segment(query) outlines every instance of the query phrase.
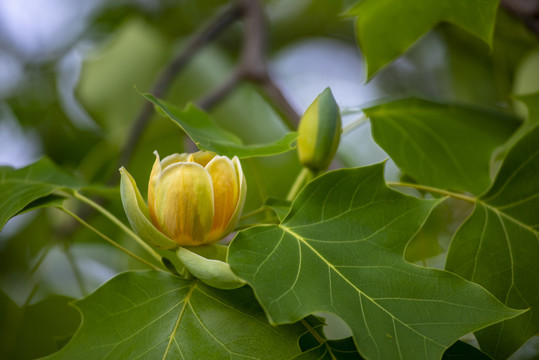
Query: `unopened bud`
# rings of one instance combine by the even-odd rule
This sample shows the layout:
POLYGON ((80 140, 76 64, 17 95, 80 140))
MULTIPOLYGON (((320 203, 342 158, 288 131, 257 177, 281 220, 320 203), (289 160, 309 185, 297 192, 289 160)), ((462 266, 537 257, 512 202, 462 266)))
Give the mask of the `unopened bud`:
POLYGON ((305 112, 300 121, 298 132, 299 133, 297 146, 300 162, 305 166, 314 171, 321 171, 326 169, 331 162, 337 150, 340 141, 341 129, 341 120, 340 111, 330 89, 326 88, 314 101, 305 112))

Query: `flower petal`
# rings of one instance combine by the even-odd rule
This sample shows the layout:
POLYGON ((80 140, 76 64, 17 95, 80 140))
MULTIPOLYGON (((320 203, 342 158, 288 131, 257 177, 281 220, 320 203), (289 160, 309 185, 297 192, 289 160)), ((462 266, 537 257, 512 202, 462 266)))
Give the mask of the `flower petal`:
POLYGON ((241 163, 236 155, 232 160, 235 167, 236 175, 238 179, 239 185, 239 196, 238 200, 237 205, 230 219, 228 228, 225 230, 228 232, 232 232, 238 221, 243 209, 246 197, 247 186, 246 185, 246 180, 242 170, 241 163))
POLYGON ((187 160, 188 161, 197 163, 204 167, 208 166, 207 165, 217 154, 213 152, 209 151, 198 151, 198 152, 190 154, 187 160))
POLYGON ((181 245, 197 245, 203 243, 212 226, 214 210, 214 203, 211 177, 204 167, 196 163, 190 162, 180 162, 168 166, 158 175, 155 197, 155 209, 157 219, 162 229, 175 241, 181 245))
POLYGON ((188 154, 184 153, 180 154, 175 153, 166 157, 161 161, 158 152, 154 151, 156 158, 150 176, 148 187, 148 205, 150 217, 153 223, 159 230, 163 232, 160 227, 159 223, 155 214, 155 191, 157 184, 157 179, 160 173, 167 167, 172 164, 187 160, 188 154))
POLYGON ((212 241, 216 241, 228 234, 224 233, 237 206, 239 195, 239 188, 240 186, 234 164, 229 158, 222 156, 217 156, 205 167, 210 175, 213 183, 214 199, 215 212, 214 217, 211 236, 210 237, 212 241))
POLYGON ((189 154, 188 153, 184 153, 180 154, 176 153, 168 156, 161 160, 161 170, 163 170, 170 165, 174 164, 179 162, 186 161, 189 156, 189 154))
POLYGON ((149 218, 148 209, 142 198, 134 180, 132 176, 128 173, 126 169, 122 167, 120 170, 121 176, 121 181, 120 185, 122 202, 128 219, 133 229, 144 241, 153 246, 165 249, 172 249, 178 247, 178 244, 168 238, 152 225, 149 218))
POLYGON ((158 224, 157 219, 155 215, 155 191, 157 178, 161 171, 161 167, 160 158, 158 152, 154 151, 156 158, 151 171, 148 187, 148 197, 147 195, 149 214, 152 221, 156 226, 158 224))

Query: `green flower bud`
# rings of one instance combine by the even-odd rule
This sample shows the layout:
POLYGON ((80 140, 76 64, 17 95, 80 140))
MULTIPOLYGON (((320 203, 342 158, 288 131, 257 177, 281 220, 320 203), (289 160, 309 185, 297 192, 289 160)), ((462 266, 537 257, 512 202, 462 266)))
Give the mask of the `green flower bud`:
POLYGON ((300 162, 305 166, 316 172, 324 170, 328 167, 336 152, 340 141, 341 129, 341 122, 340 111, 330 89, 326 88, 314 101, 305 112, 300 121, 298 132, 297 148, 299 156, 300 162))

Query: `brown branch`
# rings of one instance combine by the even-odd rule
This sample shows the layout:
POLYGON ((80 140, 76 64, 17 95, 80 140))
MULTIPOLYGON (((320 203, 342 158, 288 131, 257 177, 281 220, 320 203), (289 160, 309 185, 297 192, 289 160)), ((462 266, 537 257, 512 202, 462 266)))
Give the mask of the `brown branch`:
POLYGON ((535 1, 525 0, 501 0, 500 4, 503 8, 516 17, 532 31, 539 38, 539 2, 535 1))
POLYGON ((206 110, 214 106, 228 96, 237 85, 243 81, 249 81, 259 86, 262 94, 272 105, 281 116, 289 128, 292 130, 296 128, 299 121, 299 115, 270 76, 266 60, 267 24, 263 9, 259 0, 241 0, 241 4, 243 8, 244 20, 244 41, 240 61, 234 72, 226 82, 204 97, 196 102, 198 105, 206 110))
POLYGON ((204 110, 208 110, 213 107, 222 100, 236 88, 240 84, 243 79, 239 71, 234 71, 230 77, 226 81, 211 92, 207 94, 200 99, 196 101, 197 106, 204 110))
MULTIPOLYGON (((240 2, 237 2, 208 22, 206 26, 200 30, 193 36, 182 50, 164 69, 153 85, 151 92, 155 97, 161 97, 165 95, 172 82, 178 73, 183 70, 196 53, 209 42, 214 39, 226 28, 241 17, 243 9, 240 2)), ((124 166, 128 164, 131 158, 135 148, 153 113, 153 105, 146 100, 137 116, 122 152, 119 162, 119 166, 124 166)))

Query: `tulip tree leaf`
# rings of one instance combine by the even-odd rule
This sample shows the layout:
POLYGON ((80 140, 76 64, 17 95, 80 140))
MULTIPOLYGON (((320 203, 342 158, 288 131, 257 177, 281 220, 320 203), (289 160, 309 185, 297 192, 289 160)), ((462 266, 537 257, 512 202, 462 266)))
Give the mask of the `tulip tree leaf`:
POLYGON ((443 355, 442 360, 492 360, 492 358, 478 349, 469 344, 459 340, 450 347, 443 355))
POLYGON ((510 142, 506 144, 507 149, 511 147, 530 131, 539 121, 539 92, 535 92, 535 93, 517 96, 516 99, 522 102, 527 107, 528 111, 528 115, 525 121, 512 137, 510 142))
POLYGON ((22 211, 29 210, 46 206, 56 206, 60 203, 58 196, 50 196, 54 191, 64 189, 76 189, 83 185, 80 181, 67 174, 58 168, 52 161, 47 158, 42 159, 26 167, 20 169, 0 168, 0 193, 2 196, 0 199, 0 231, 9 219, 22 211))
POLYGON ((363 359, 358 352, 352 337, 336 340, 327 339, 323 330, 326 324, 323 318, 319 318, 315 316, 309 316, 302 320, 302 322, 310 331, 305 333, 299 340, 300 346, 304 353, 293 360, 308 359, 315 355, 318 360, 326 359, 330 360, 339 359, 345 360, 348 359, 363 359))
POLYGON ((290 210, 290 206, 291 204, 289 201, 275 198, 270 198, 267 200, 265 205, 272 209, 278 217, 281 222, 286 216, 290 210))
POLYGON ((357 16, 356 29, 356 34, 360 48, 366 60, 368 79, 372 78, 375 73, 402 54, 422 36, 439 23, 444 22, 455 24, 481 39, 491 46, 496 14, 499 0, 481 0, 477 1, 461 0, 362 0, 346 13, 352 16, 357 16))
POLYGON ((60 351, 47 359, 200 359, 290 359, 301 353, 297 339, 307 330, 299 324, 274 327, 270 325, 248 287, 227 291, 211 288, 196 280, 186 280, 161 271, 123 272, 87 297, 74 304, 82 312, 83 320, 82 325, 69 343, 60 351))
POLYGON ((527 119, 530 123, 534 123, 539 122, 539 91, 534 93, 523 95, 517 96, 516 98, 524 103, 528 109, 528 119, 527 119))
POLYGON ((220 127, 209 115, 192 104, 187 105, 185 109, 182 110, 155 98, 153 95, 145 94, 144 96, 149 100, 162 112, 176 124, 181 127, 195 143, 199 149, 204 150, 212 151, 228 157, 238 156, 239 159, 244 158, 275 155, 281 153, 291 150, 295 147, 295 141, 297 137, 297 133, 293 132, 287 134, 282 138, 272 143, 266 144, 260 144, 246 145, 235 135, 220 127))
POLYGON ((497 359, 505 359, 531 337, 539 332, 539 186, 539 124, 519 140, 508 153, 490 190, 478 199, 474 212, 460 228, 452 240, 445 268, 482 285, 507 306, 519 308, 531 308, 527 312, 517 317, 489 327, 476 333, 479 344, 484 351, 497 359))
POLYGON ((351 329, 360 353, 368 359, 437 359, 456 340, 467 333, 522 313, 508 308, 481 287, 449 272, 415 266, 405 261, 403 257, 405 246, 422 225, 431 210, 439 201, 414 198, 392 190, 386 186, 383 176, 383 163, 367 167, 339 170, 327 173, 310 182, 300 193, 293 203, 290 212, 281 224, 255 227, 240 232, 230 245, 228 259, 233 271, 252 286, 257 297, 273 323, 290 323, 316 312, 334 313, 347 323, 351 329))
MULTIPOLYGON (((300 360, 310 355, 316 354, 318 360, 332 360, 336 359, 343 360, 360 360, 364 359, 357 351, 352 337, 340 340, 325 340, 322 344, 295 358, 295 360, 300 360)), ((492 360, 491 357, 471 345, 461 341, 457 341, 443 353, 442 360, 492 360)))
POLYGON ((61 347, 61 341, 74 333, 80 322, 80 314, 73 308, 67 304, 73 299, 55 295, 38 302, 21 308, 14 303, 5 293, 0 292, 0 325, 0 347, 3 359, 35 359, 53 353, 61 347))
POLYGON ((451 189, 480 194, 490 185, 490 165, 493 150, 504 143, 521 123, 515 118, 500 112, 458 105, 448 105, 412 98, 378 105, 364 110, 371 120, 373 136, 379 145, 384 149, 400 168, 420 183, 444 189, 451 189))
POLYGON ((332 360, 336 359, 343 360, 359 360, 363 359, 356 348, 353 338, 349 337, 349 338, 338 340, 326 340, 321 344, 297 357, 293 359, 296 360, 310 359, 314 355, 319 360, 332 360))

